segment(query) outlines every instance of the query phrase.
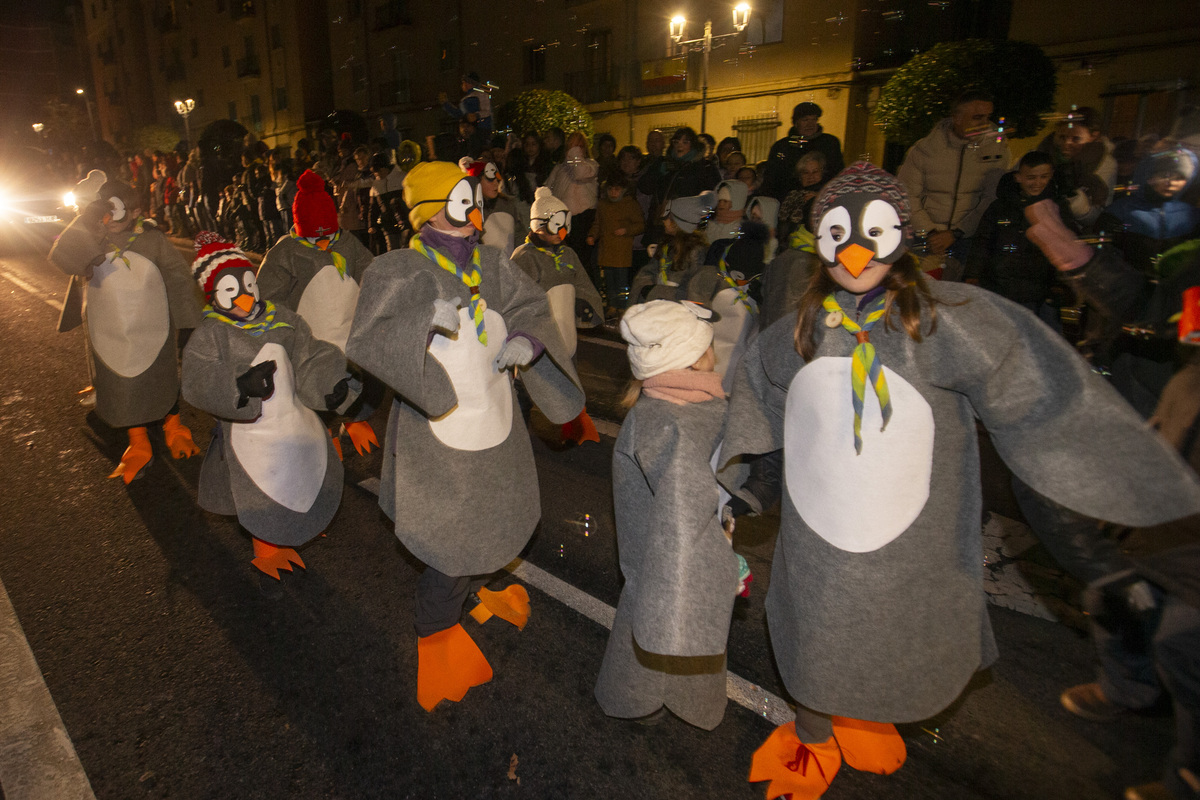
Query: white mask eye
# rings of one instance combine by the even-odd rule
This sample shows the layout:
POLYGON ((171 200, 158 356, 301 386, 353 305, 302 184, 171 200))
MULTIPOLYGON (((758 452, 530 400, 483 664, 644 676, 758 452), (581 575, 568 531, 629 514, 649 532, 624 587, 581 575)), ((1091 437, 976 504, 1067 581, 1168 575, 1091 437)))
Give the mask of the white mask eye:
POLYGON ((475 191, 475 201, 476 205, 482 208, 484 203, 484 198, 481 185, 477 185, 475 191))
POLYGON ((115 196, 108 199, 112 207, 112 213, 111 217, 112 221, 117 222, 121 221, 125 218, 127 210, 124 202, 118 197, 115 196))
POLYGON ((463 179, 454 186, 447 199, 446 212, 447 219, 452 223, 460 227, 469 222, 468 214, 471 208, 476 205, 475 190, 470 181, 463 179))
POLYGON ((836 262, 836 252, 840 243, 846 240, 851 226, 850 212, 843 206, 837 206, 827 211, 822 217, 818 226, 817 237, 817 242, 819 254, 826 263, 832 264, 836 262))
POLYGON ((484 177, 490 180, 495 180, 499 175, 497 167, 494 162, 488 162, 485 166, 483 171, 484 177))
POLYGON ((226 272, 217 280, 212 296, 213 303, 218 307, 227 310, 233 307, 233 301, 240 293, 241 285, 238 275, 232 272, 226 272))
POLYGON ((256 275, 252 271, 248 271, 243 275, 242 284, 245 292, 252 295, 256 301, 259 300, 259 295, 257 289, 256 275))
POLYGON ((557 211, 551 215, 548 221, 547 228, 550 233, 556 235, 564 228, 569 234, 571 227, 571 216, 569 211, 557 211))
POLYGON ((876 199, 867 204, 862 213, 860 230, 864 236, 874 241, 876 246, 876 259, 883 259, 894 253, 903 240, 903 233, 900 219, 895 208, 884 200, 876 199))

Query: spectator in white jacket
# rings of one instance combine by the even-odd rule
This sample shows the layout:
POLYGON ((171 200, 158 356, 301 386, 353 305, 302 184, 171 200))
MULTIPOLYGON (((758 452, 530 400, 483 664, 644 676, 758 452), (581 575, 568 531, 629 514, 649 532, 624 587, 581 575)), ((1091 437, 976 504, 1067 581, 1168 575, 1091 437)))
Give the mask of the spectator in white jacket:
POLYGON ((598 183, 599 166, 597 161, 589 157, 587 137, 581 132, 575 131, 566 139, 566 159, 554 167, 545 182, 554 196, 566 204, 571 215, 571 228, 566 242, 577 254, 596 285, 602 285, 593 263, 592 248, 585 240, 593 222, 598 195, 598 183))
POLYGON ((929 253, 938 257, 946 256, 946 277, 953 277, 970 247, 970 240, 983 214, 994 199, 999 178, 1008 170, 1011 157, 1008 145, 998 133, 990 118, 995 108, 989 95, 979 92, 968 92, 956 101, 951 116, 940 121, 929 134, 910 148, 896 176, 906 185, 912 204, 912 227, 916 236, 927 235, 929 253))

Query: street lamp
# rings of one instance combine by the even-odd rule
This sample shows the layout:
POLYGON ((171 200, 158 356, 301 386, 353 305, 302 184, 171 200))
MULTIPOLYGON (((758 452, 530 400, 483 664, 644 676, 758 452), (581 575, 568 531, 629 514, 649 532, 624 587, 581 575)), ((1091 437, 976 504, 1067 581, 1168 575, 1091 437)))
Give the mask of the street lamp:
POLYGON ((174 107, 177 113, 183 117, 185 128, 185 140, 189 150, 191 146, 190 141, 190 130, 189 119, 190 113, 195 109, 195 101, 190 98, 183 100, 178 100, 174 101, 174 107))
POLYGON ((44 129, 44 124, 39 122, 40 123, 33 123, 32 128, 34 132, 40 134, 44 129))
POLYGON ((751 10, 749 5, 744 2, 735 6, 732 10, 735 33, 712 36, 712 20, 706 20, 703 37, 689 40, 683 40, 686 20, 683 16, 677 15, 670 20, 669 33, 674 44, 684 50, 691 48, 697 49, 703 53, 701 99, 701 133, 705 132, 706 124, 706 111, 708 88, 709 56, 715 40, 721 40, 738 35, 747 27, 751 10))
POLYGON ((99 137, 97 136, 96 127, 91 104, 90 98, 83 88, 76 88, 76 94, 84 98, 89 120, 90 129, 93 141, 98 141, 99 137))

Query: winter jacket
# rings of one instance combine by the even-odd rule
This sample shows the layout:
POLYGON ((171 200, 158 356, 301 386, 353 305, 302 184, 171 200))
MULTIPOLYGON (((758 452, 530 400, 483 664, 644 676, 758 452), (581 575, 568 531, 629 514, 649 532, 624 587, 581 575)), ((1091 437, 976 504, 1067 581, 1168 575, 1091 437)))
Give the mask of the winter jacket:
POLYGON ((1081 152, 1073 158, 1068 158, 1055 146, 1053 135, 1048 135, 1036 148, 1054 158, 1054 176, 1053 185, 1057 187, 1057 194, 1065 198, 1069 198, 1071 215, 1083 226, 1090 226, 1099 216, 1104 207, 1112 202, 1117 175, 1117 163, 1113 155, 1114 145, 1107 137, 1102 137, 1083 146, 1081 152))
MULTIPOLYGON (((967 260, 964 279, 977 278, 981 286, 1015 302, 1027 305, 1042 303, 1056 283, 1056 270, 1037 246, 1024 235, 1030 225, 1023 212, 1028 204, 1046 199, 1045 195, 1030 197, 1022 192, 1012 173, 1007 173, 1000 180, 995 201, 989 206, 977 228, 967 260)), ((1072 219, 1064 206, 1059 210, 1064 220, 1072 219)))
POLYGON ((972 143, 953 134, 951 119, 944 119, 926 136, 910 148, 896 175, 907 187, 912 207, 912 227, 914 231, 959 230, 966 237, 972 236, 983 214, 994 198, 998 181, 1007 170, 1011 159, 1007 142, 997 142, 995 137, 979 137, 980 141, 972 143))
POLYGON ((1149 155, 1140 162, 1134 174, 1134 183, 1138 187, 1132 195, 1116 200, 1097 221, 1097 228, 1113 235, 1114 242, 1132 265, 1152 274, 1158 255, 1169 249, 1200 234, 1200 210, 1179 199, 1194 182, 1198 164, 1197 156, 1185 148, 1179 147, 1149 155), (1174 159, 1187 179, 1187 184, 1174 198, 1165 199, 1149 188, 1148 181, 1157 162, 1164 159, 1174 159))
POLYGON ((844 166, 840 141, 836 136, 826 133, 818 126, 818 134, 810 138, 800 137, 793 127, 789 132, 788 137, 778 140, 769 152, 759 194, 768 195, 782 202, 790 191, 801 189, 795 167, 801 157, 810 152, 821 152, 826 158, 824 176, 826 180, 840 172, 844 166))
POLYGON ((551 171, 546 183, 556 197, 563 201, 572 215, 578 215, 596 206, 598 191, 598 163, 593 159, 587 158, 581 148, 574 147, 569 150, 566 161, 555 166, 551 171))
POLYGON ((597 247, 597 265, 606 268, 619 268, 626 269, 632 266, 633 239, 644 231, 645 224, 640 205, 635 198, 627 194, 614 203, 606 197, 600 200, 597 205, 595 218, 588 235, 594 237, 597 247), (624 228, 624 233, 618 236, 614 231, 624 228))

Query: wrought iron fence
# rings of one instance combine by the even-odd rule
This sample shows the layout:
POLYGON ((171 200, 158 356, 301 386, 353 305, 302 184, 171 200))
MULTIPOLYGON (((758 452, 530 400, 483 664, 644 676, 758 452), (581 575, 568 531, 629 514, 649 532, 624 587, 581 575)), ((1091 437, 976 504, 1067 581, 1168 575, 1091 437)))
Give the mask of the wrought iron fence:
POLYGON ((763 113, 737 118, 732 127, 741 144, 748 163, 752 165, 767 158, 772 144, 779 138, 777 130, 782 123, 775 111, 763 113))

